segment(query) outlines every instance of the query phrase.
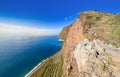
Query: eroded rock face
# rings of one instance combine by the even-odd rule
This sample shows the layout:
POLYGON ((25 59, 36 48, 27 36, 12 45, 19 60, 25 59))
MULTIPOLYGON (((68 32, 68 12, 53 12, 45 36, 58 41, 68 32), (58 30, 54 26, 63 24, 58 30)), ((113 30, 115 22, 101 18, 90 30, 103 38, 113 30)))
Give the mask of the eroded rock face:
POLYGON ((85 40, 79 43, 76 48, 73 52, 74 52, 74 56, 76 60, 79 72, 79 77, 120 77, 120 48, 115 48, 108 46, 110 45, 102 44, 104 43, 98 40, 95 40, 91 42, 89 42, 89 41, 85 39, 85 40))
POLYGON ((75 59, 74 61, 72 54, 72 50, 73 52, 79 42, 84 39, 84 32, 85 28, 89 27, 91 25, 88 23, 84 23, 84 21, 80 19, 76 19, 78 20, 74 23, 72 25, 68 33, 65 41, 63 47, 61 51, 63 52, 64 58, 64 71, 65 71, 63 75, 63 77, 68 77, 66 76, 72 75, 73 77, 77 75, 76 74, 77 70, 74 69, 75 67, 72 69, 70 70, 74 70, 76 71, 69 72, 68 70, 72 67, 74 66, 71 66, 75 64, 75 59), (70 73, 72 74, 69 74, 70 73))
MULTIPOLYGON (((120 33, 117 27, 120 27, 115 24, 118 23, 119 25, 118 21, 119 17, 116 17, 118 16, 112 14, 99 12, 92 11, 90 12, 82 12, 76 21, 69 27, 64 28, 61 34, 66 35, 68 35, 63 38, 65 39, 61 52, 62 52, 64 57, 63 74, 62 76, 65 77, 100 77, 98 76, 105 77, 115 77, 113 76, 119 77, 118 73, 119 73, 118 69, 110 65, 110 62, 114 63, 119 66, 118 64, 120 64, 118 58, 113 56, 117 56, 116 51, 115 49, 108 46, 104 46, 103 44, 98 41, 94 41, 92 42, 87 41, 81 42, 82 41, 86 38, 90 40, 90 41, 98 39, 105 42, 106 43, 111 44, 109 43, 116 45, 118 48, 119 44, 119 33, 120 33), (77 51, 76 47, 79 48, 78 52, 75 51, 77 51), (79 42, 81 47, 78 47, 79 42), (108 69, 107 66, 111 66, 108 69), (113 33, 117 31, 117 33, 113 33), (78 67, 76 66, 77 64, 78 66, 78 67), (113 74, 117 73, 116 74, 116 75, 113 74), (113 38, 114 36, 114 40, 113 38), (80 49, 81 51, 79 51, 80 49), (114 70, 112 70, 113 68, 114 70), (92 75, 91 73, 92 71, 92 75), (116 54, 113 54, 114 53, 116 54), (116 70, 117 69, 117 72, 116 70)), ((120 52, 119 49, 118 52, 120 52)))
POLYGON ((59 36, 60 39, 65 41, 69 31, 71 27, 71 25, 67 26, 65 26, 61 32, 59 36))

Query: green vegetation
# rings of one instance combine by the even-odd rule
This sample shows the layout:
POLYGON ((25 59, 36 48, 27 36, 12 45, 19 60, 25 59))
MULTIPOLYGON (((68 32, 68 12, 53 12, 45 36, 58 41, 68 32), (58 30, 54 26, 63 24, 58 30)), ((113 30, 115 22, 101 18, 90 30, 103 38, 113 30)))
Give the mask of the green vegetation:
POLYGON ((108 13, 105 13, 92 11, 90 12, 86 12, 82 14, 85 16, 86 20, 85 22, 88 23, 88 21, 91 25, 91 27, 88 32, 88 33, 85 34, 87 39, 91 40, 96 39, 98 39, 104 41, 104 42, 112 45, 116 47, 120 47, 120 15, 116 15, 108 13))
POLYGON ((104 63, 102 66, 103 70, 106 70, 108 68, 106 64, 104 63))
POLYGON ((118 15, 114 17, 114 21, 110 23, 112 24, 110 24, 112 28, 111 34, 110 32, 109 37, 110 38, 109 43, 115 46, 116 47, 120 47, 120 16, 118 15))
POLYGON ((44 63, 35 73, 30 76, 32 77, 61 77, 62 73, 63 61, 62 54, 61 53, 57 53, 57 54, 50 58, 49 59, 49 60, 44 63))
POLYGON ((110 37, 109 42, 109 43, 115 46, 116 47, 120 47, 120 25, 114 25, 113 30, 111 33, 110 35, 109 33, 109 39, 110 37))
POLYGON ((102 67, 104 70, 107 68, 106 64, 103 64, 102 67))

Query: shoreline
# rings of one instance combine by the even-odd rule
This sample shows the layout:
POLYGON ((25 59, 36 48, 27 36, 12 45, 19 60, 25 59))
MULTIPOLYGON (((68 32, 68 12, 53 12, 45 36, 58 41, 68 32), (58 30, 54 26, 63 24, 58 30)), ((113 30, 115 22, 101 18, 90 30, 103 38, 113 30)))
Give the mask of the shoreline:
MULTIPOLYGON (((45 59, 44 59, 34 67, 33 68, 33 69, 28 72, 24 77, 29 77, 35 72, 47 61, 48 61, 51 56, 49 57, 45 59)), ((58 41, 62 41, 63 42, 65 40, 59 39, 58 40, 58 41)), ((58 53, 58 52, 57 51, 57 53, 58 53)))
POLYGON ((57 40, 64 42, 64 40, 60 39, 57 40))
POLYGON ((39 63, 39 64, 35 66, 32 70, 27 73, 24 77, 29 77, 37 70, 48 60, 48 58, 43 60, 39 63))

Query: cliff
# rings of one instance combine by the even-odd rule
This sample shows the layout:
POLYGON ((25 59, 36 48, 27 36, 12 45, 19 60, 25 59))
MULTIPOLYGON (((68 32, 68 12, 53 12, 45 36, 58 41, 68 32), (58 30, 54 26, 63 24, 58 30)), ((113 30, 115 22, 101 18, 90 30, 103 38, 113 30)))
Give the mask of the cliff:
POLYGON ((64 27, 64 28, 60 34, 59 37, 60 39, 65 41, 68 33, 69 33, 69 31, 72 25, 71 25, 64 27))
POLYGON ((120 15, 118 14, 103 13, 103 12, 90 11, 88 12, 82 12, 78 18, 74 23, 69 26, 65 27, 60 34, 60 39, 64 40, 64 43, 62 48, 60 52, 59 52, 53 56, 38 69, 31 77, 74 77, 120 77, 120 47, 120 15))

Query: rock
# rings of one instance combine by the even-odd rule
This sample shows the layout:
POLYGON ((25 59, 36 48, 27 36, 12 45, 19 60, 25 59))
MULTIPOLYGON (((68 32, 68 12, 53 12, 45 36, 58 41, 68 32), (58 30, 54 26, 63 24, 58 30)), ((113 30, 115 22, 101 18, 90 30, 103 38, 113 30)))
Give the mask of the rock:
POLYGON ((65 41, 68 33, 71 27, 71 25, 64 27, 59 36, 60 39, 65 41))
POLYGON ((120 54, 116 53, 116 50, 120 52, 120 49, 113 48, 108 45, 107 46, 103 44, 104 43, 99 40, 94 40, 90 42, 87 40, 83 40, 85 41, 82 41, 78 44, 76 48, 73 52, 74 52, 74 56, 76 60, 78 69, 79 70, 79 74, 82 75, 79 77, 119 77, 120 75, 120 66, 119 68, 115 65, 120 63, 120 59, 117 58, 120 58, 120 55, 120 54), (113 51, 109 51, 108 47, 109 48, 115 50, 113 51), (116 58, 117 59, 116 61, 112 59, 116 58), (105 53, 104 51, 104 47, 106 51, 105 53), (115 55, 119 55, 119 56, 113 56, 115 55), (113 65, 112 63, 113 61, 113 65), (88 45, 85 45, 86 44, 88 45))

